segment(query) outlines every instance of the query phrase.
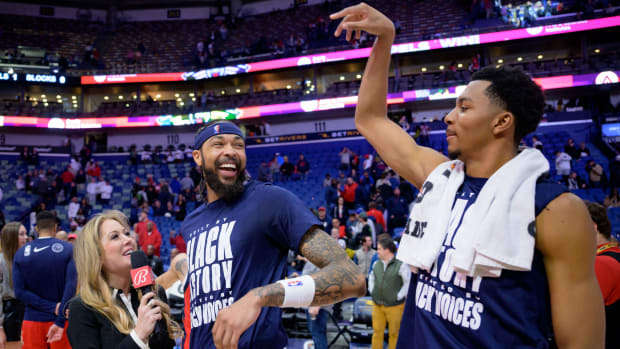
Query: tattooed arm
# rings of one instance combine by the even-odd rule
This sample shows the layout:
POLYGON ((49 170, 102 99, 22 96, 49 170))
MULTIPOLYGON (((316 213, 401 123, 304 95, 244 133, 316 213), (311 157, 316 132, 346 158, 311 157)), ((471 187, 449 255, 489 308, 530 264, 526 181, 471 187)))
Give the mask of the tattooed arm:
MULTIPOLYGON (((365 278, 355 264, 351 261, 337 242, 320 229, 313 227, 303 237, 299 247, 300 253, 321 270, 311 275, 315 282, 315 292, 312 306, 332 304, 347 298, 363 296, 365 292, 365 278)), ((275 283, 254 289, 230 306, 219 311, 212 333, 215 346, 219 349, 237 348, 238 340, 241 335, 252 324, 256 321, 263 307, 281 307, 284 301, 284 289, 280 283, 275 283)))
MULTIPOLYGON (((351 297, 359 297, 365 295, 365 277, 333 238, 319 228, 314 227, 304 235, 300 244, 299 252, 321 270, 311 275, 315 282, 315 293, 312 306, 332 304, 351 297)), ((262 287, 256 288, 252 292, 260 298, 263 306, 281 306, 284 300, 284 289, 278 282, 262 287)))

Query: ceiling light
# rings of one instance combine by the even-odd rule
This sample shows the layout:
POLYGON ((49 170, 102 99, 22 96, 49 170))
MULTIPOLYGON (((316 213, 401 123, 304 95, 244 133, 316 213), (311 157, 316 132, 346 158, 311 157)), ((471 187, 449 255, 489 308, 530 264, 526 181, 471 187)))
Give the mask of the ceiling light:
POLYGON ((498 62, 500 64, 501 64, 505 61, 503 59, 499 59, 498 62))
POLYGON ((595 49, 594 52, 596 53, 600 53, 600 49, 595 49))
POLYGON ((72 96, 72 99, 75 100, 78 98, 76 96, 72 96))
POLYGON ((173 96, 178 97, 179 97, 179 94, 177 93, 173 96))
POLYGON ((286 87, 287 89, 291 89, 291 85, 287 85, 286 87))
POLYGON ((225 90, 222 90, 221 93, 223 96, 225 94, 225 90))
POLYGON ((61 95, 57 95, 56 97, 57 99, 61 99, 62 98, 61 95))
POLYGON ((356 77, 357 79, 361 79, 362 77, 362 75, 361 74, 357 74, 356 77))
POLYGON ((195 96, 194 93, 190 93, 189 95, 190 97, 194 97, 195 96))
POLYGON ((41 98, 46 98, 46 96, 47 95, 43 94, 42 93, 41 98))
POLYGON ((439 68, 441 70, 443 70, 445 68, 444 65, 440 65, 439 68))
POLYGON ((502 66, 500 65, 496 65, 496 68, 500 68, 502 66))
POLYGON ((538 55, 537 58, 539 59, 543 59, 543 55, 538 55))
POLYGON ((236 90, 236 93, 240 93, 241 91, 238 87, 236 90))
POLYGON ((192 101, 196 101, 196 98, 194 97, 193 96, 192 101))
POLYGON ((104 100, 109 100, 109 97, 108 96, 104 96, 104 100))
POLYGON ((177 98, 177 101, 181 102, 183 100, 181 98, 177 98))
POLYGON ((339 79, 340 81, 344 81, 345 79, 345 77, 344 76, 340 76, 339 79))
POLYGON ((161 96, 162 95, 158 94, 157 93, 156 98, 161 98, 161 96))
POLYGON ((421 68, 422 73, 423 72, 426 72, 428 70, 426 69, 428 68, 425 67, 421 68))
POLYGON ((463 66, 462 62, 461 64, 460 62, 458 65, 458 68, 462 68, 463 66))
POLYGON ((118 99, 122 100, 124 98, 122 97, 124 96, 120 95, 119 94, 118 99))
POLYGON ((520 62, 524 59, 522 57, 518 57, 517 60, 518 61, 520 62))

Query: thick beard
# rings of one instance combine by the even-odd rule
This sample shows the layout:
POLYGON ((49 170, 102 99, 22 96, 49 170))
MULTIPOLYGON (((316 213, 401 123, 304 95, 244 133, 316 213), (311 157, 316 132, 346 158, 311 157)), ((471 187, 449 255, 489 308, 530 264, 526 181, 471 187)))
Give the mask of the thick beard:
POLYGON ((217 194, 220 198, 229 203, 235 201, 243 194, 244 190, 244 183, 246 179, 245 168, 241 169, 234 183, 230 184, 226 184, 220 181, 219 177, 215 171, 206 167, 203 162, 203 175, 207 185, 217 194))

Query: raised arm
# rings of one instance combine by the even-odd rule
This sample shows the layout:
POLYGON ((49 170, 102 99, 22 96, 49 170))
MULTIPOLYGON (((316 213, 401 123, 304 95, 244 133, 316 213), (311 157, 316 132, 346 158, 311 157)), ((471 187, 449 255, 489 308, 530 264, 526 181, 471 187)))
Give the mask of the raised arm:
POLYGON ((419 188, 433 169, 440 163, 448 160, 444 155, 430 148, 419 146, 400 126, 388 119, 387 114, 387 102, 388 80, 391 52, 391 48, 395 35, 394 24, 380 12, 364 3, 346 8, 330 16, 332 20, 344 18, 335 31, 335 37, 346 31, 347 40, 351 40, 354 32, 358 39, 362 30, 377 37, 366 66, 358 96, 355 118, 356 128, 372 145, 377 151, 383 160, 399 174, 419 188))
POLYGON ((551 202, 543 212, 538 216, 536 224, 537 229, 536 246, 543 255, 549 285, 553 327, 558 348, 580 348, 587 349, 604 348, 605 328, 604 306, 601 292, 595 275, 594 266, 596 248, 595 233, 587 210, 581 199, 571 194, 563 194, 551 202))

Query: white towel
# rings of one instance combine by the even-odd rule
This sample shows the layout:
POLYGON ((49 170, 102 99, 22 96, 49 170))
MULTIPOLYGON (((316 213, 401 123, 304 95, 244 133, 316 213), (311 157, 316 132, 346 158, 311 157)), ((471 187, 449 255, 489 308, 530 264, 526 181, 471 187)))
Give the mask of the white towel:
MULTIPOLYGON (((549 163, 537 149, 525 149, 514 158, 504 165, 489 178, 481 190, 474 204, 469 207, 453 243, 455 250, 453 262, 456 271, 469 276, 500 277, 502 269, 526 271, 531 269, 535 243, 534 235, 535 223, 535 189, 538 178, 549 170, 549 163)), ((397 256, 398 259, 416 268, 430 270, 438 255, 447 234, 450 215, 457 191, 463 182, 465 176, 463 162, 456 160, 440 164, 429 176, 424 184, 411 213, 407 233, 403 235, 397 256)))

